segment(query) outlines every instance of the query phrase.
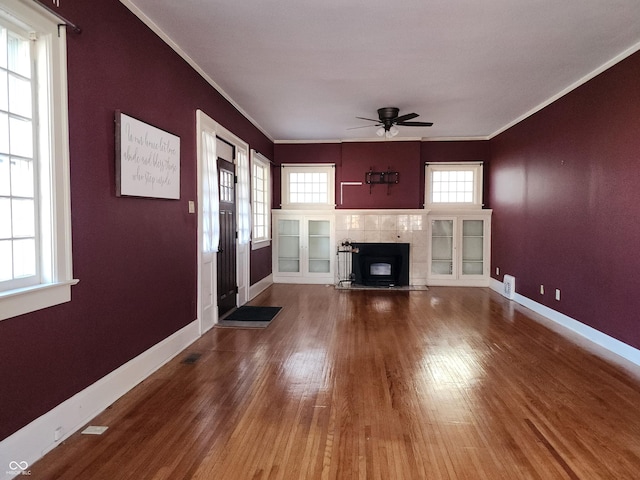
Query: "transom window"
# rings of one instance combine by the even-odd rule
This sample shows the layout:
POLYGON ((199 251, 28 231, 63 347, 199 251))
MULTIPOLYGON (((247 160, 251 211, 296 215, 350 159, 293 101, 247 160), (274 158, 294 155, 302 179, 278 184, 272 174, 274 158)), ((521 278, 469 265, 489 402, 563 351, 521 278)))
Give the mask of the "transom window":
POLYGON ((482 162, 469 162, 467 163, 447 163, 427 164, 425 171, 425 204, 426 208, 457 207, 482 208, 482 162))
POLYGON ((333 165, 325 164, 307 164, 303 165, 282 165, 282 208, 333 208, 335 205, 335 169, 333 165))

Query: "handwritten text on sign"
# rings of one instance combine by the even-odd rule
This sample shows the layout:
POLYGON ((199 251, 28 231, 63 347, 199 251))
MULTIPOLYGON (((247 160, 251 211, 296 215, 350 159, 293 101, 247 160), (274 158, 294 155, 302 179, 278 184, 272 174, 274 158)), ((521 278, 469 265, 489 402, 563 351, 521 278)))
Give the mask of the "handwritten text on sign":
POLYGON ((120 158, 115 160, 120 163, 117 171, 119 183, 119 194, 137 196, 176 199, 180 199, 180 138, 174 135, 147 124, 124 114, 120 114, 119 146, 120 158))

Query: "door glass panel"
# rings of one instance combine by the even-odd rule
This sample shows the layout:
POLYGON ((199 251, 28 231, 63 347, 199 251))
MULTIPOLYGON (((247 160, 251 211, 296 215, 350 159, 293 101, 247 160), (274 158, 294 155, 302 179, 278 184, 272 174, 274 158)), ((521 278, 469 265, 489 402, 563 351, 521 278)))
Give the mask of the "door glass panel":
POLYGON ((310 220, 308 224, 309 232, 310 236, 317 235, 321 235, 330 236, 330 222, 326 220, 319 221, 315 220, 310 220))
POLYGON ((484 220, 463 220, 462 223, 463 236, 462 241, 462 275, 482 275, 483 271, 484 239, 483 240, 484 228, 484 220))
POLYGON ((330 259, 330 239, 327 237, 309 237, 309 259, 330 259))
POLYGON ((295 220, 279 220, 278 225, 278 233, 281 235, 299 235, 299 221, 295 220))
POLYGON ((330 273, 330 260, 323 260, 311 259, 309 262, 309 273, 330 273))
POLYGON ((482 237, 483 233, 484 221, 482 220, 463 220, 463 236, 471 236, 482 237))
POLYGON ((431 241, 432 251, 431 273, 441 275, 451 275, 453 272, 453 220, 432 220, 432 237, 431 241))
POLYGON ((296 273, 300 273, 300 222, 296 220, 279 219, 278 224, 278 268, 279 272, 296 273))

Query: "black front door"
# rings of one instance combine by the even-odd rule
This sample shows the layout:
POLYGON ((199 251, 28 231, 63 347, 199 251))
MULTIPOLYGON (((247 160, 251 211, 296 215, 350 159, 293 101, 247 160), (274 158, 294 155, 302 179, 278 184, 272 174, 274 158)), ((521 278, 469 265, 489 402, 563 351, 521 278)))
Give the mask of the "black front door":
POLYGON ((220 245, 217 257, 217 294, 218 314, 219 318, 232 309, 236 307, 236 295, 237 291, 236 276, 236 235, 234 165, 228 161, 218 158, 218 165, 220 206, 220 245))

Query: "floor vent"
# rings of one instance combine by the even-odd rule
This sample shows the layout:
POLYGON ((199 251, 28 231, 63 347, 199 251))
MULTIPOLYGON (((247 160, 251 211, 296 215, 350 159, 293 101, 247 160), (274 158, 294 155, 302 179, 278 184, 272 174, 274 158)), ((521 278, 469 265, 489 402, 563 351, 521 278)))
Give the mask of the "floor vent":
POLYGON ((503 295, 510 299, 515 299, 515 277, 508 275, 504 275, 503 286, 503 295))
POLYGON ((180 363, 189 364, 193 364, 197 362, 201 356, 201 354, 199 353, 191 353, 180 363))

